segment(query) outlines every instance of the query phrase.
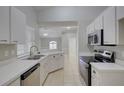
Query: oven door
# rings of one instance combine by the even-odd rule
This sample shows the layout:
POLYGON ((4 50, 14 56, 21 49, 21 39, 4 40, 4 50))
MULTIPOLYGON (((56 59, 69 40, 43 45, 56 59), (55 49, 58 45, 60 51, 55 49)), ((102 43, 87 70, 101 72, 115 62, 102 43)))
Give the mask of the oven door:
POLYGON ((80 74, 83 78, 87 86, 88 84, 89 86, 88 81, 89 78, 88 75, 89 64, 88 64, 82 60, 80 59, 79 67, 80 73, 80 74))

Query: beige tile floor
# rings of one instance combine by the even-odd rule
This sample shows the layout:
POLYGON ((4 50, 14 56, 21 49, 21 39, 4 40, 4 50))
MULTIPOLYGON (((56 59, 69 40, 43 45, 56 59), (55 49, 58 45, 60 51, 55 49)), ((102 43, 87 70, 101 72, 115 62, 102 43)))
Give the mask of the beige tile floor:
POLYGON ((81 78, 78 70, 78 63, 75 63, 77 62, 73 60, 75 59, 71 59, 75 57, 71 57, 70 61, 68 55, 65 55, 64 60, 64 69, 59 70, 49 74, 44 84, 44 86, 84 86, 85 84, 82 78, 82 76, 81 78))

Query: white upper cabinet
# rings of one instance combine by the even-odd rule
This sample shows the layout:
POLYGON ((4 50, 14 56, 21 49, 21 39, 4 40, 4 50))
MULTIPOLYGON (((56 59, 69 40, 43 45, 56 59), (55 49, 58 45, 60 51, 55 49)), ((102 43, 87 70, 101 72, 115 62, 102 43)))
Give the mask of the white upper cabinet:
POLYGON ((99 30, 103 29, 103 15, 101 15, 97 17, 94 22, 94 28, 95 30, 99 30))
POLYGON ((7 44, 5 43, 9 43, 10 39, 9 25, 9 7, 7 6, 0 6, 0 43, 7 44))
POLYGON ((91 24, 87 26, 87 35, 94 32, 95 28, 94 30, 94 23, 92 22, 91 24))
POLYGON ((111 45, 113 45, 114 44, 115 46, 116 42, 116 13, 115 15, 116 11, 115 13, 115 7, 111 7, 107 8, 104 12, 104 22, 103 20, 104 24, 104 44, 111 45))
POLYGON ((117 18, 116 23, 117 21, 117 45, 124 45, 124 6, 119 6, 117 7, 116 8, 116 12, 117 18))
POLYGON ((117 10, 116 14, 117 12, 117 19, 119 20, 123 18, 124 18, 124 6, 119 6, 115 9, 117 10))
POLYGON ((90 25, 90 33, 93 33, 95 31, 94 27, 95 25, 93 21, 90 25))
POLYGON ((29 26, 27 26, 26 29, 26 42, 34 42, 35 40, 35 29, 29 26))
POLYGON ((26 29, 26 16, 20 11, 14 7, 11 7, 11 42, 14 43, 18 43, 22 44, 25 43, 25 39, 26 29))
POLYGON ((97 17, 91 24, 87 26, 87 34, 89 34, 95 32, 95 31, 103 29, 103 15, 101 15, 97 17))

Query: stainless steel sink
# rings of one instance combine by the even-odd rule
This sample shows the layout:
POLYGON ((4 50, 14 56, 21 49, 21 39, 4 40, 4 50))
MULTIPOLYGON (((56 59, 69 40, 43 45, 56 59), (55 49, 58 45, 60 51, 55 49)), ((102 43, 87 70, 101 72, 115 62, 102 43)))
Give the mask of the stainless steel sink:
POLYGON ((39 58, 46 56, 44 55, 33 55, 35 56, 30 56, 30 57, 23 59, 26 60, 36 60, 41 59, 39 58))

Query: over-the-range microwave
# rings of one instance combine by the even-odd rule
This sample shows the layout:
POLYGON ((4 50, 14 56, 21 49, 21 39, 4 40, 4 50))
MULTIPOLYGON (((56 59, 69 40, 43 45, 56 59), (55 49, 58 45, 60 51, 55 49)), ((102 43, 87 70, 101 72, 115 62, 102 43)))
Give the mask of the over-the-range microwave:
POLYGON ((98 30, 93 33, 88 34, 88 45, 103 45, 103 29, 99 30, 98 30))

